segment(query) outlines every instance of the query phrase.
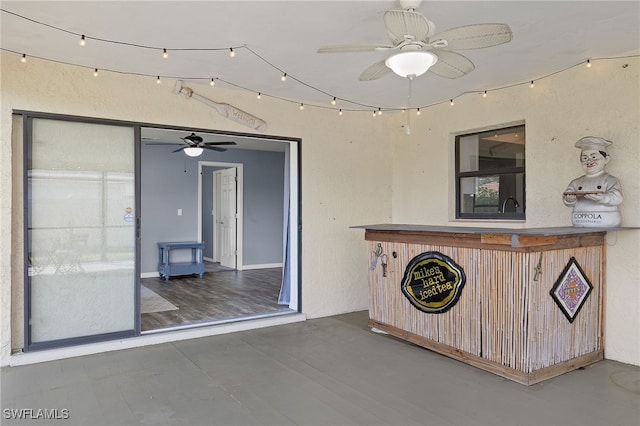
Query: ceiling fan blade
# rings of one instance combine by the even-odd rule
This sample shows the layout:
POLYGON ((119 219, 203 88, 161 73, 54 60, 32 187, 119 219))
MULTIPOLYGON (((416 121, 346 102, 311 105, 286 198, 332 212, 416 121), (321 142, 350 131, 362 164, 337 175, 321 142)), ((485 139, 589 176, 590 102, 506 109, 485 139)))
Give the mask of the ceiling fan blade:
POLYGON ((215 146, 203 145, 202 145, 199 147, 206 149, 212 150, 220 152, 224 152, 228 150, 224 148, 220 148, 215 146))
POLYGON ((384 60, 374 64, 370 66, 361 73, 359 77, 359 81, 366 81, 375 80, 383 77, 392 71, 386 65, 384 60))
POLYGON ((475 66, 468 58, 458 53, 449 51, 438 50, 434 52, 438 57, 437 62, 428 70, 431 72, 439 76, 453 79, 461 77, 474 70, 475 66))
POLYGON ((425 16, 418 12, 407 10, 388 10, 384 15, 384 23, 394 44, 397 44, 405 40, 405 35, 411 35, 417 40, 422 41, 426 41, 433 31, 433 24, 428 21, 425 16))
POLYGON ((188 148, 188 146, 184 146, 182 147, 177 149, 171 152, 174 153, 179 152, 185 150, 183 149, 188 148))
POLYGON ((318 49, 316 53, 339 53, 362 52, 367 52, 379 50, 384 49, 393 49, 393 46, 375 45, 359 45, 355 44, 351 45, 347 44, 348 45, 341 45, 325 46, 318 49))
POLYGON ((236 142, 230 141, 228 142, 206 142, 200 145, 202 147, 209 145, 237 145, 236 142))
POLYGON ((155 142, 148 142, 144 144, 147 145, 163 145, 167 146, 172 145, 184 145, 181 143, 173 143, 155 142))
POLYGON ((442 32, 432 37, 429 41, 431 44, 440 40, 445 40, 447 43, 446 49, 460 50, 484 48, 506 43, 512 40, 513 35, 509 26, 505 24, 488 23, 490 24, 477 24, 453 28, 442 32))

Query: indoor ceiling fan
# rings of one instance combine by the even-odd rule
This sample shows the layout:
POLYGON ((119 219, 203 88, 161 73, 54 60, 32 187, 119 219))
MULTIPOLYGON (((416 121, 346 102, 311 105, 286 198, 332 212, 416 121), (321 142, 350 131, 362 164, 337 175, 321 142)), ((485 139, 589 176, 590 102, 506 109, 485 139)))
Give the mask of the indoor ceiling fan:
POLYGON ((449 78, 459 78, 471 72, 475 67, 469 59, 453 50, 478 49, 506 43, 512 40, 512 31, 508 25, 497 23, 476 24, 452 28, 435 35, 435 25, 416 9, 422 1, 414 1, 400 0, 401 10, 387 10, 384 15, 384 23, 391 41, 391 45, 338 45, 321 47, 317 53, 337 53, 379 51, 388 51, 394 54, 366 68, 359 76, 360 81, 376 80, 392 72, 410 79, 423 74, 428 70, 439 76, 449 78))
POLYGON ((226 148, 221 148, 217 145, 236 145, 236 142, 231 141, 229 142, 204 142, 202 137, 199 136, 192 132, 189 136, 179 138, 184 142, 182 143, 164 143, 160 142, 156 143, 150 142, 145 145, 182 145, 181 147, 171 152, 174 153, 184 151, 185 154, 192 157, 196 157, 202 154, 203 150, 206 149, 222 152, 226 151, 226 148))

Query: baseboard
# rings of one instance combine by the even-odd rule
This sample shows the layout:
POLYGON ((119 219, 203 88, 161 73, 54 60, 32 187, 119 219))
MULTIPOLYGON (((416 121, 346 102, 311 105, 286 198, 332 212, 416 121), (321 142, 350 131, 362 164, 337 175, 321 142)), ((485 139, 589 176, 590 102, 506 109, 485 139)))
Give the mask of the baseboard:
POLYGON ((157 271, 155 272, 145 272, 140 274, 140 278, 153 278, 158 277, 160 276, 158 272, 157 271))
POLYGON ((271 264, 264 264, 244 265, 242 266, 242 270, 264 269, 270 268, 274 268, 283 267, 283 263, 275 263, 271 264))

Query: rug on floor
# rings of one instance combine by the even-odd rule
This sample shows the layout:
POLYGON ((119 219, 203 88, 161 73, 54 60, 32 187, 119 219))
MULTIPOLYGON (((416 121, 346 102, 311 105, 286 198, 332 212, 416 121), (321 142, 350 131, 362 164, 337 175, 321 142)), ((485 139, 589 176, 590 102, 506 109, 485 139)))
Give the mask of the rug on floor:
POLYGON ((141 302, 141 313, 145 313, 160 312, 179 309, 179 308, 152 290, 148 288, 141 284, 140 298, 141 302))

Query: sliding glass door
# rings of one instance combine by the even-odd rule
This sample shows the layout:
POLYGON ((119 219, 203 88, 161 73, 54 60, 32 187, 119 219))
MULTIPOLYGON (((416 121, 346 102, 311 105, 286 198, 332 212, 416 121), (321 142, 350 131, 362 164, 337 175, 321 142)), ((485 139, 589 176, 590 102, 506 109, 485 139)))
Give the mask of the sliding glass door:
POLYGON ((27 149, 25 203, 27 213, 25 234, 26 242, 26 350, 32 350, 135 335, 137 326, 136 263, 136 236, 135 127, 130 126, 40 118, 26 118, 27 149))

